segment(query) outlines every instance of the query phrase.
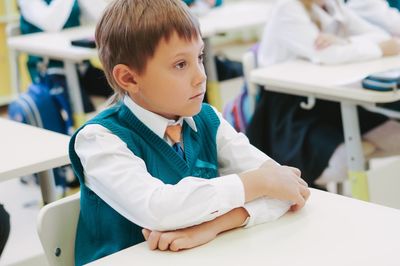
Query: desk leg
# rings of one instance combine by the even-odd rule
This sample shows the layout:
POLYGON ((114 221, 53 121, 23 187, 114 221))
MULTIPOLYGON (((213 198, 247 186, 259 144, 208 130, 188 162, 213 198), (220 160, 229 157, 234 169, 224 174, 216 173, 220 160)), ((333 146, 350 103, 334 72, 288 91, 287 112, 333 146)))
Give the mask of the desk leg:
POLYGON ((361 136, 359 126, 359 122, 357 108, 355 104, 345 102, 341 102, 341 111, 345 141, 349 174, 348 172, 353 197, 359 199, 369 201, 369 196, 365 163, 365 160, 362 147, 361 136))
POLYGON ((212 46, 210 42, 210 38, 204 38, 205 49, 205 67, 207 75, 207 96, 209 104, 210 104, 216 108, 220 111, 222 111, 222 102, 217 72, 216 67, 214 60, 214 54, 212 46))
POLYGON ((18 66, 19 58, 19 54, 15 49, 14 51, 13 49, 9 51, 9 55, 10 61, 9 59, 10 64, 11 76, 12 96, 16 97, 21 91, 20 84, 19 75, 20 77, 19 68, 19 64, 18 66))
POLYGON ((54 177, 52 170, 49 170, 38 173, 42 196, 43 201, 44 205, 45 205, 52 202, 56 200, 56 189, 54 177))
POLYGON ((77 127, 81 126, 86 120, 84 111, 82 98, 81 96, 79 80, 77 70, 74 62, 69 61, 65 60, 64 65, 66 73, 66 78, 68 89, 70 101, 71 103, 74 120, 74 126, 77 127))

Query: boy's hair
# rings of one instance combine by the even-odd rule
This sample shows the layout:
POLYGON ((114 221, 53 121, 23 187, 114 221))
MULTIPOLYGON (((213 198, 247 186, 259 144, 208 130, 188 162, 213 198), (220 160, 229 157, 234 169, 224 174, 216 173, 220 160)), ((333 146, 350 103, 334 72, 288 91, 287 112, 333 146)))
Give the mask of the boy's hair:
POLYGON ((148 60, 152 58, 159 43, 164 37, 167 42, 175 31, 179 37, 189 41, 194 38, 197 39, 201 35, 198 20, 191 14, 189 9, 182 0, 114 0, 106 9, 96 28, 95 36, 99 57, 102 64, 108 81, 113 88, 115 92, 114 102, 122 98, 124 93, 113 77, 113 68, 118 64, 124 64, 141 74, 145 71, 148 60))

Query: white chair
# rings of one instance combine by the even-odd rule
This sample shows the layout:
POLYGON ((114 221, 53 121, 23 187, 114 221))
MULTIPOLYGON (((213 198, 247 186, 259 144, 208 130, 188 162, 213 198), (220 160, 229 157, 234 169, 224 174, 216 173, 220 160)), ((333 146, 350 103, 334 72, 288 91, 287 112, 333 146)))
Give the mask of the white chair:
POLYGON ((37 228, 40 239, 48 261, 49 265, 54 266, 74 266, 74 251, 76 230, 80 209, 80 194, 79 192, 75 194, 56 201, 44 206, 39 212, 37 228))

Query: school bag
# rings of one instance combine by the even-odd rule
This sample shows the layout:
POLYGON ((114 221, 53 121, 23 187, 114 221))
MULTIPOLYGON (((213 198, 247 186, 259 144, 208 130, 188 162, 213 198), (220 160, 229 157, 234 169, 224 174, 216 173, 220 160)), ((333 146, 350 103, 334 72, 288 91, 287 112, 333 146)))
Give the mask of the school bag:
POLYGON ((246 54, 243 58, 243 67, 244 77, 245 81, 243 85, 240 93, 232 100, 227 103, 224 108, 223 113, 223 117, 234 127, 236 131, 245 133, 248 125, 253 115, 254 111, 254 106, 258 99, 258 95, 256 95, 254 100, 254 96, 249 94, 249 82, 245 79, 249 79, 249 75, 251 70, 257 68, 257 63, 256 61, 259 44, 255 44, 246 54))
MULTIPOLYGON (((10 103, 8 107, 8 115, 10 119, 27 124, 64 134, 72 135, 73 131, 73 125, 71 109, 67 94, 65 76, 62 74, 46 74, 37 81, 31 84, 25 93, 20 94, 17 99, 10 103)), ((55 177, 56 185, 59 185, 65 188, 66 182, 66 168, 64 167, 54 168, 53 172, 55 177)))

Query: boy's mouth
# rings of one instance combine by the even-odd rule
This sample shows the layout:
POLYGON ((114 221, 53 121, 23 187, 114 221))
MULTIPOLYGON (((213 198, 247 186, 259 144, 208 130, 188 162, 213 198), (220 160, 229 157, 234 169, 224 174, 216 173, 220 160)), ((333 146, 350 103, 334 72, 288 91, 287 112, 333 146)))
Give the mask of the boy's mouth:
POLYGON ((190 96, 190 100, 201 97, 205 94, 205 92, 201 92, 191 97, 190 96))

